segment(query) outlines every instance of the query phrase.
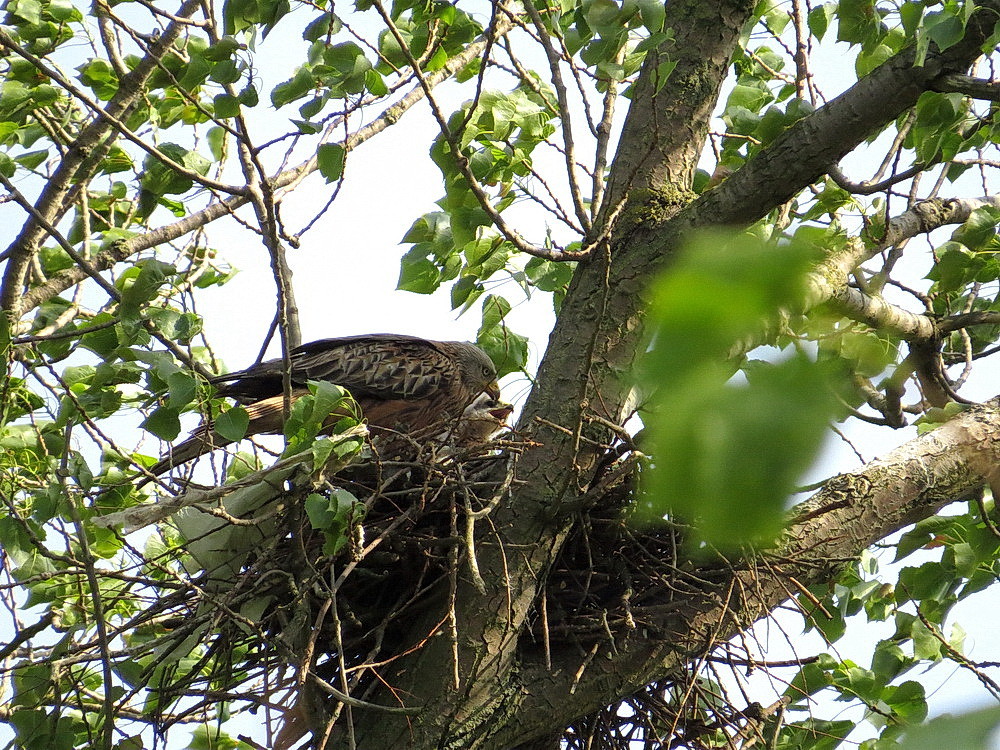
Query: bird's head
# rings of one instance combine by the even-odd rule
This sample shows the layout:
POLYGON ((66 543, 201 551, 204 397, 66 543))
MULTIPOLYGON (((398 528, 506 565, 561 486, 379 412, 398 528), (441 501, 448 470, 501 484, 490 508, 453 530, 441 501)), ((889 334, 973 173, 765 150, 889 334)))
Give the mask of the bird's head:
POLYGON ((457 429, 451 434, 451 442, 458 447, 466 447, 487 442, 502 430, 508 427, 506 423, 513 410, 512 405, 486 393, 482 393, 465 409, 459 421, 457 429))
POLYGON ((496 369, 492 361, 486 353, 476 345, 465 342, 454 342, 458 354, 459 368, 463 384, 474 399, 481 394, 487 394, 494 400, 498 400, 500 396, 500 390, 497 381, 496 369))

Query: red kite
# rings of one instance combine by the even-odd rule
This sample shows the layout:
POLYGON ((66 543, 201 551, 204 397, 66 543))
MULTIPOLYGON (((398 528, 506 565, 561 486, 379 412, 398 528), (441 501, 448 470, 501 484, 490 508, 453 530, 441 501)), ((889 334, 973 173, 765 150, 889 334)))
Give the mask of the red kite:
MULTIPOLYGON (((430 429, 457 418, 483 393, 492 399, 482 407, 480 417, 489 422, 489 435, 495 433, 509 414, 509 406, 500 403, 495 366, 486 354, 472 343, 431 341, 416 337, 390 334, 373 334, 320 340, 299 346, 290 352, 290 376, 293 400, 307 393, 307 381, 328 381, 350 390, 373 432, 392 431, 415 437, 427 437, 430 429)), ((275 358, 234 373, 217 376, 209 382, 220 385, 217 395, 231 397, 246 409, 250 418, 247 435, 281 433, 283 421, 283 361, 275 358)), ((191 436, 174 448, 149 471, 156 475, 232 442, 205 425, 198 428, 191 436)), ((485 432, 485 421, 476 432, 485 432)))

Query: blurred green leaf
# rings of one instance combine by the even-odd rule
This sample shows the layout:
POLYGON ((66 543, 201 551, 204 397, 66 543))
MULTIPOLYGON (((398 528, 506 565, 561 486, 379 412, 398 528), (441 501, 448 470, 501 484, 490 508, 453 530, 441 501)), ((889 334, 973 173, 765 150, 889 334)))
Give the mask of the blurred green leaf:
POLYGON ((900 750, 941 750, 941 748, 952 748, 964 750, 990 750, 996 746, 991 739, 1000 725, 1000 708, 991 707, 958 715, 946 715, 938 717, 920 726, 908 728, 899 743, 900 750))
POLYGON ((715 234, 699 237, 653 287, 650 314, 651 347, 640 366, 639 381, 652 396, 644 420, 648 430, 653 463, 645 484, 646 517, 676 514, 696 524, 699 536, 727 549, 748 542, 768 542, 780 530, 789 498, 801 474, 813 461, 831 421, 842 409, 835 389, 840 377, 838 364, 795 352, 748 371, 748 383, 732 378, 732 366, 724 364, 743 340, 759 338, 777 318, 780 311, 801 305, 804 275, 816 253, 806 245, 769 246, 745 236, 715 234))

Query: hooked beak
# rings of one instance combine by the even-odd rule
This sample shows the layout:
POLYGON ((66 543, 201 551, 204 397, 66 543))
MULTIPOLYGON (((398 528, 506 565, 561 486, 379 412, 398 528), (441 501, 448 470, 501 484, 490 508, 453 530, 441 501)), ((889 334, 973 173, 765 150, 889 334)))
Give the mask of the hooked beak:
POLYGON ((500 396, 500 388, 496 380, 494 380, 483 391, 492 397, 493 399, 498 400, 500 396))

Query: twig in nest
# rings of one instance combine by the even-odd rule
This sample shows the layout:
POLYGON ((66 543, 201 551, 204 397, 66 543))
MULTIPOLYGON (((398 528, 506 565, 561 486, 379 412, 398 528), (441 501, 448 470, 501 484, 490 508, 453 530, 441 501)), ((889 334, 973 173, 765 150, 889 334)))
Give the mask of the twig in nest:
POLYGON ((575 691, 586 669, 596 655, 600 647, 600 643, 595 643, 583 661, 574 677, 574 680, 569 691, 571 695, 575 694, 575 691))

